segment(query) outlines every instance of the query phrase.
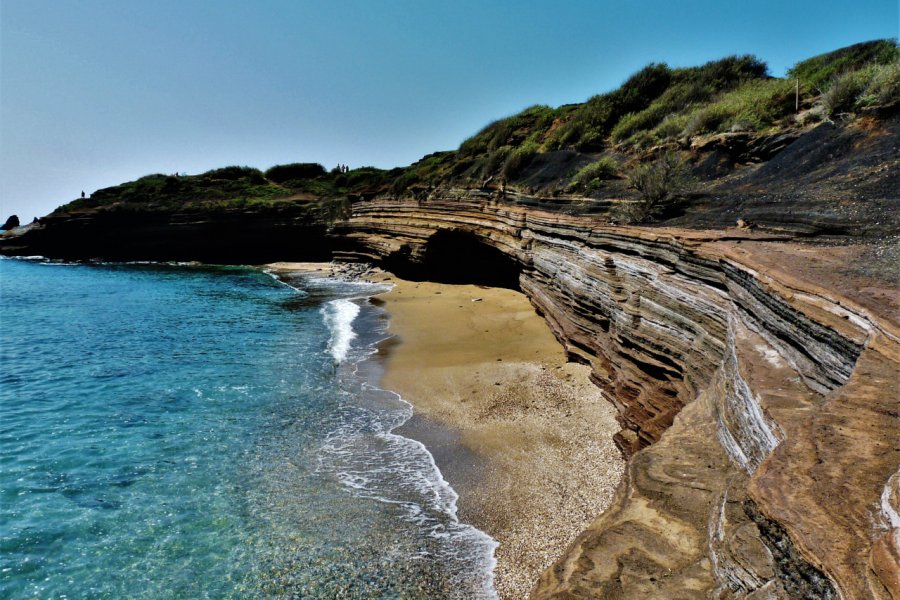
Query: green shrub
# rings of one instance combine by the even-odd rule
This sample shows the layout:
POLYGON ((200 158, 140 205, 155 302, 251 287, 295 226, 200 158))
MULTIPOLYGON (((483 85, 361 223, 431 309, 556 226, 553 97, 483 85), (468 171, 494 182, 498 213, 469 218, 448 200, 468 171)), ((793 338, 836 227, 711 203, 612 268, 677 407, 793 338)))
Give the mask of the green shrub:
POLYGON ((292 164, 277 165, 272 167, 265 172, 265 177, 271 181, 277 183, 281 183, 292 180, 298 180, 311 179, 326 175, 326 170, 321 164, 315 163, 290 163, 292 164))
POLYGON ((620 142, 630 137, 639 131, 643 131, 656 125, 665 115, 659 115, 663 106, 656 104, 640 112, 626 114, 615 126, 611 132, 611 137, 615 142, 620 142))
MULTIPOLYGON (((583 151, 601 150, 608 136, 615 142, 623 142, 641 132, 649 132, 669 116, 690 109, 691 105, 708 101, 718 94, 732 90, 746 82, 767 77, 767 65, 752 55, 728 57, 691 68, 670 69, 664 65, 651 65, 635 74, 618 89, 610 93, 594 97, 573 111, 565 124, 554 132, 547 146, 554 148, 571 146, 583 151)), ((642 140, 649 139, 643 134, 642 140)))
POLYGON ((646 108, 639 112, 626 115, 612 129, 611 136, 614 141, 620 142, 642 131, 650 131, 667 118, 690 109, 691 105, 709 101, 718 94, 732 90, 749 81, 766 78, 767 65, 752 55, 732 56, 709 62, 699 67, 677 69, 672 72, 672 83, 663 93, 646 108))
POLYGON ((688 123, 689 115, 685 114, 678 115, 668 115, 653 131, 654 136, 661 140, 664 140, 677 137, 683 132, 688 123))
POLYGON ((483 164, 483 168, 479 174, 480 177, 485 177, 501 170, 514 150, 512 146, 501 146, 489 154, 486 160, 483 164))
POLYGON ((900 59, 900 52, 896 40, 884 39, 860 43, 816 56, 805 60, 798 63, 788 71, 788 76, 793 79, 798 79, 812 89, 817 89, 821 90, 828 87, 836 78, 845 73, 857 70, 866 66, 889 64, 900 59))
POLYGON ((398 177, 394 180, 391 186, 391 193, 395 195, 399 195, 416 183, 419 182, 419 178, 415 170, 409 169, 405 171, 398 177))
POLYGON ((679 83, 688 82, 695 84, 699 89, 706 88, 710 89, 714 92, 730 89, 748 80, 766 78, 768 74, 768 68, 765 62, 752 55, 734 55, 721 59, 710 61, 699 67, 692 67, 676 70, 675 76, 679 83))
POLYGON ((237 181, 238 180, 246 179, 256 183, 261 183, 265 181, 263 174, 259 169, 245 166, 230 166, 222 168, 214 169, 201 174, 201 177, 208 179, 237 181))
POLYGON ((671 70, 664 64, 650 64, 631 76, 617 89, 609 93, 592 97, 587 102, 571 111, 567 122, 555 131, 548 145, 554 148, 573 146, 578 150, 591 151, 602 149, 611 130, 620 119, 627 114, 642 110, 666 90, 671 81, 671 70))
POLYGON ((628 78, 622 86, 606 95, 607 100, 611 108, 611 117, 616 121, 627 113, 642 109, 665 91, 672 81, 672 72, 666 64, 650 64, 628 78))
POLYGON ((478 133, 464 141, 459 148, 459 153, 463 158, 494 151, 503 146, 518 146, 527 140, 540 141, 556 119, 557 111, 550 107, 542 105, 534 105, 515 115, 492 122, 478 133))
POLYGON ((425 188, 435 186, 449 174, 457 157, 457 152, 451 151, 433 153, 424 157, 415 163, 399 171, 394 170, 387 172, 384 176, 396 176, 391 185, 391 192, 397 195, 413 187, 425 188))
POLYGON ((133 207, 139 205, 157 210, 176 210, 188 207, 220 203, 236 206, 246 204, 248 198, 271 200, 290 196, 291 190, 267 181, 259 169, 232 166, 209 171, 200 175, 175 177, 161 174, 148 175, 137 180, 94 192, 91 199, 94 206, 113 205, 124 207, 133 207))
POLYGON ((513 179, 528 165, 539 152, 539 146, 533 142, 526 142, 519 147, 513 150, 509 155, 503 165, 502 172, 503 176, 508 179, 513 179))
POLYGON ((638 199, 621 209, 619 216, 625 223, 640 223, 659 217, 672 208, 682 194, 694 185, 694 179, 686 162, 674 153, 670 152, 651 163, 639 165, 628 175, 629 186, 638 192, 638 199))
POLYGON ((593 191, 599 188, 604 180, 609 180, 618 177, 619 171, 619 165, 615 160, 609 157, 603 157, 598 160, 585 166, 576 173, 572 180, 572 188, 584 191, 593 191))
POLYGON ((348 188, 353 189, 368 188, 382 186, 388 181, 388 171, 375 167, 367 166, 350 170, 345 175, 348 188))
POLYGON ((749 81, 738 88, 721 96, 712 102, 689 112, 683 134, 694 135, 727 131, 736 125, 742 129, 761 130, 771 126, 794 111, 794 90, 791 81, 777 79, 749 81))
POLYGON ((875 67, 866 87, 857 100, 858 106, 863 107, 885 105, 900 101, 900 61, 875 67))
POLYGON ((865 87, 865 82, 858 77, 856 72, 850 72, 836 78, 822 95, 822 102, 825 109, 825 113, 830 116, 851 110, 855 105, 857 99, 865 87))
POLYGON ((714 105, 701 108, 694 111, 689 115, 685 126, 684 133, 689 136, 712 132, 719 130, 728 116, 721 105, 714 105))
POLYGON ((873 64, 857 70, 846 72, 834 78, 831 84, 822 95, 822 102, 826 115, 832 115, 847 112, 870 106, 889 104, 900 99, 900 61, 883 65, 873 64))

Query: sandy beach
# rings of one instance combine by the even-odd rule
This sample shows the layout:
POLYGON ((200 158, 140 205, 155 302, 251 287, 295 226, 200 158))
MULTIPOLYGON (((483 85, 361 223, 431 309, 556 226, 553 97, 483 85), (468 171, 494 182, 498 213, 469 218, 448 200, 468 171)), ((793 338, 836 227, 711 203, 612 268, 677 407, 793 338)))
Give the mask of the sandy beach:
MULTIPOLYGON (((425 443, 445 477, 459 495, 458 518, 485 531, 501 543, 496 552, 495 586, 502 600, 526 598, 541 572, 560 556, 571 541, 610 504, 625 464, 611 438, 618 429, 614 408, 588 380, 589 368, 566 361, 563 349, 523 294, 505 289, 406 281, 376 269, 371 281, 394 283, 394 289, 371 300, 388 311, 390 339, 381 345, 379 358, 386 365, 381 387, 396 391, 414 406, 415 416, 396 432, 425 443)), ((277 263, 265 266, 269 271, 342 275, 328 263, 277 263)))
POLYGON ((382 386, 396 391, 413 404, 417 415, 398 432, 426 443, 445 476, 459 494, 459 519, 472 523, 499 541, 495 582, 501 599, 526 598, 540 573, 557 558, 580 531, 609 505, 625 465, 611 438, 618 429, 614 408, 588 380, 588 367, 567 363, 561 346, 522 293, 504 289, 412 282, 391 277, 395 289, 381 297, 390 316, 390 330, 396 337, 386 354, 386 371, 382 386))

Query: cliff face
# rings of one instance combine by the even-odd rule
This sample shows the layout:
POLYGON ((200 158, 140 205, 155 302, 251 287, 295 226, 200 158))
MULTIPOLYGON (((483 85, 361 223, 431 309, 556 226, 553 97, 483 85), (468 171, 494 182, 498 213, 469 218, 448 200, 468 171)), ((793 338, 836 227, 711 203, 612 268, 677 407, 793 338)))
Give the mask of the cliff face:
POLYGON ((451 200, 377 201, 355 205, 353 217, 333 231, 343 257, 379 261, 410 276, 453 279, 460 268, 485 279, 493 273, 519 284, 574 359, 591 364, 594 380, 618 408, 622 427, 616 441, 631 460, 614 506, 581 535, 535 587, 534 598, 616 597, 827 598, 887 598, 900 596, 900 520, 897 516, 900 415, 896 379, 900 355, 897 327, 865 306, 877 306, 863 296, 849 300, 808 281, 829 269, 815 270, 815 253, 745 234, 740 240, 728 233, 596 226, 591 220, 500 204, 461 193, 451 200))
POLYGON ((119 260, 193 260, 217 263, 259 263, 290 259, 330 260, 330 249, 325 238, 327 226, 315 209, 304 205, 291 205, 281 208, 221 210, 217 212, 194 210, 171 212, 126 210, 77 213, 55 213, 41 219, 41 224, 18 235, 8 235, 0 239, 0 252, 12 256, 40 255, 57 258, 77 260, 90 259, 119 260))

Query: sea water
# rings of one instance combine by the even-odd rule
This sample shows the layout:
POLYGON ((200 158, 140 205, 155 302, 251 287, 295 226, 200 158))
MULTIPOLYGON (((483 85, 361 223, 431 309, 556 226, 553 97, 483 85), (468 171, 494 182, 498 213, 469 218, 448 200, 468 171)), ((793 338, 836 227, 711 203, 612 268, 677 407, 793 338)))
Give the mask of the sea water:
POLYGON ((381 365, 372 357, 377 343, 385 338, 385 314, 368 300, 378 286, 301 275, 281 281, 257 269, 174 265, 91 265, 0 259, 0 598, 492 598, 493 539, 456 518, 456 494, 441 476, 425 446, 391 432, 411 416, 411 407, 394 393, 378 389, 381 365))

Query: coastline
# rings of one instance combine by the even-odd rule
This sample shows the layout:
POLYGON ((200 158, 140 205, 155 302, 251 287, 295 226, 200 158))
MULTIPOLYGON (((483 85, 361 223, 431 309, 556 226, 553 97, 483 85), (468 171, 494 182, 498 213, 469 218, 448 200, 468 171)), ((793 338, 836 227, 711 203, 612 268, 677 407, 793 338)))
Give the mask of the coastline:
POLYGON ((541 575, 585 528, 611 504, 626 464, 611 438, 618 428, 614 408, 588 379, 589 367, 567 362, 562 347, 522 293, 507 289, 407 281, 379 269, 367 271, 326 263, 273 263, 262 267, 273 274, 302 271, 323 276, 348 276, 392 285, 392 290, 373 296, 370 301, 383 307, 389 317, 387 334, 373 358, 383 365, 380 387, 396 393, 413 406, 413 416, 393 432, 423 443, 443 476, 458 495, 457 516, 498 541, 493 583, 500 599, 526 598, 541 575))
POLYGON ((555 561, 580 532, 610 505, 624 469, 624 462, 611 437, 618 429, 614 408, 588 380, 589 367, 566 362, 563 349, 523 294, 505 289, 406 281, 379 271, 377 281, 389 280, 394 289, 378 296, 390 317, 388 332, 395 336, 380 350, 386 366, 381 387, 395 391, 414 406, 415 414, 396 432, 425 443, 445 478, 459 495, 458 512, 460 520, 476 526, 499 542, 493 582, 501 599, 527 597, 541 573, 555 561))
MULTIPOLYGON (((349 387, 358 391, 359 411, 349 410, 349 421, 337 429, 340 433, 323 446, 324 467, 346 486, 348 492, 397 509, 396 517, 403 520, 390 526, 399 528, 402 522, 418 523, 421 547, 410 549, 396 567, 402 574, 408 572, 423 590, 448 598, 497 598, 493 588, 495 540, 472 524, 458 517, 457 492, 444 477, 431 447, 404 432, 405 424, 414 418, 414 407, 397 392, 380 386, 384 370, 384 354, 394 338, 385 330, 388 316, 378 295, 391 285, 386 273, 360 264, 280 262, 257 266, 280 283, 319 300, 320 290, 333 290, 334 284, 351 295, 324 301, 320 310, 332 335, 326 350, 333 358, 336 371, 349 387), (430 556, 429 562, 414 560, 419 553, 430 556)), ((396 546, 366 561, 371 569, 379 561, 395 562, 398 556, 396 546)))

